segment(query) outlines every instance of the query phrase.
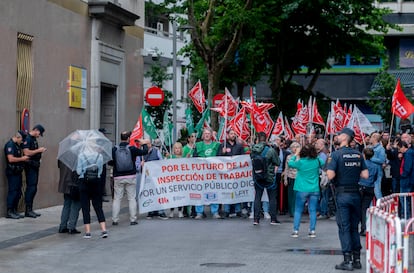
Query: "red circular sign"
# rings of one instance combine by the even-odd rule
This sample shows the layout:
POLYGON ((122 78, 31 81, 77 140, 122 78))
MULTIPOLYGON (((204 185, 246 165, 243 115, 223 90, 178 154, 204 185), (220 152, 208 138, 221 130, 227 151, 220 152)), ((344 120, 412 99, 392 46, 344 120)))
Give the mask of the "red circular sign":
POLYGON ((212 100, 213 102, 213 107, 219 107, 219 105, 223 100, 224 94, 218 93, 220 94, 216 94, 213 98, 212 100))
POLYGON ((154 86, 152 87, 150 87, 146 92, 145 99, 147 103, 151 106, 159 106, 163 103, 164 99, 165 96, 163 91, 161 88, 154 86))

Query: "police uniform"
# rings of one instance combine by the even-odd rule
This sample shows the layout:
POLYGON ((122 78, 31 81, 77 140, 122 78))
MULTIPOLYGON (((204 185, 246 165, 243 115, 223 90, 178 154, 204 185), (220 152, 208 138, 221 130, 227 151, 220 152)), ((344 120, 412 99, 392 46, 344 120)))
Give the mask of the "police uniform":
MULTIPOLYGON (((40 162, 42 153, 37 153, 31 156, 30 155, 30 160, 26 162, 25 166, 26 182, 25 201, 26 207, 26 211, 25 215, 31 217, 35 216, 36 217, 40 216, 40 214, 36 213, 32 210, 34 198, 37 192, 38 179, 39 175, 40 162)), ((39 148, 38 143, 36 138, 28 134, 23 144, 23 149, 35 150, 39 148)))
MULTIPOLYGON (((335 176, 332 182, 335 188, 337 207, 336 219, 339 231, 339 235, 342 251, 344 254, 345 259, 349 259, 351 255, 354 255, 354 259, 360 260, 359 257, 360 249, 362 248, 358 231, 358 226, 361 216, 361 198, 359 192, 358 182, 362 171, 367 169, 363 156, 360 152, 347 146, 343 146, 331 154, 331 156, 328 160, 328 164, 327 169, 335 172, 335 176)), ((339 270, 344 268, 335 268, 339 270)))
POLYGON ((16 162, 12 163, 8 161, 8 155, 12 155, 15 157, 23 157, 22 149, 19 144, 10 139, 5 145, 4 150, 7 165, 6 168, 6 176, 8 180, 7 210, 7 217, 17 219, 22 217, 17 212, 17 207, 21 196, 22 178, 22 172, 24 168, 24 162, 16 162))

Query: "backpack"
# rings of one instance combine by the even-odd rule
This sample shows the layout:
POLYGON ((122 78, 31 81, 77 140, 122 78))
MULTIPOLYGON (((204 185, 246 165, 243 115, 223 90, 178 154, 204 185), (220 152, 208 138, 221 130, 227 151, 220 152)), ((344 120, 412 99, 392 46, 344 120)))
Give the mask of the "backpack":
POLYGON ((128 145, 124 145, 126 146, 116 146, 115 156, 115 160, 116 170, 121 173, 126 172, 135 172, 135 166, 133 161, 132 160, 131 152, 128 145))
POLYGON ((252 165, 253 171, 253 179, 257 185, 258 185, 263 188, 268 188, 272 187, 274 183, 273 182, 268 182, 268 165, 266 157, 267 151, 268 153, 269 147, 265 146, 263 150, 259 153, 259 152, 253 150, 251 154, 252 165))
POLYGON ((99 169, 97 164, 96 163, 99 156, 99 153, 98 156, 95 158, 94 163, 92 163, 88 161, 88 165, 89 164, 85 171, 84 177, 86 181, 90 181, 97 180, 99 177, 99 169))

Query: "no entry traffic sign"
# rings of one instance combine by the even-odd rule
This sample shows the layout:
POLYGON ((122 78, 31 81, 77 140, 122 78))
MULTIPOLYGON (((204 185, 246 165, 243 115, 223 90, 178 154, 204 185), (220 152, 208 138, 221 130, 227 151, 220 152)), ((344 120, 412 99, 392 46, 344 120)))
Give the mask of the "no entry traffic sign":
POLYGON ((154 86, 152 87, 150 87, 146 92, 145 99, 147 103, 151 106, 158 106, 162 104, 164 100, 164 93, 161 88, 154 86))

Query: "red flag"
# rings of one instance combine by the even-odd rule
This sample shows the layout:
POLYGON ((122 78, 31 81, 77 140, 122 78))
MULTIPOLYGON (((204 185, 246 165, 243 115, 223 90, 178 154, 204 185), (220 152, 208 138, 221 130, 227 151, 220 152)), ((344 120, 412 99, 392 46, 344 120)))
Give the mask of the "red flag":
POLYGON ((135 146, 135 140, 142 138, 144 136, 144 132, 142 122, 142 115, 141 113, 136 124, 132 132, 130 137, 130 141, 129 145, 134 146, 135 146))
POLYGON ((414 114, 414 107, 406 97, 401 87, 400 79, 398 79, 392 99, 392 111, 396 116, 401 118, 404 119, 408 118, 413 112, 414 114))
POLYGON ((268 138, 270 136, 274 123, 271 118, 269 113, 267 112, 262 113, 254 111, 255 112, 251 113, 252 123, 254 127, 257 132, 264 132, 268 138))
POLYGON ((297 106, 297 111, 294 117, 293 116, 292 126, 291 124, 293 131, 297 134, 301 134, 306 135, 307 131, 306 126, 309 122, 309 116, 308 107, 303 105, 303 103, 299 100, 298 99, 297 106))
POLYGON ((334 105, 333 103, 333 119, 332 121, 334 126, 333 127, 334 133, 341 131, 347 124, 344 123, 346 123, 347 113, 345 113, 338 99, 337 101, 334 105))
POLYGON ((287 117, 283 118, 285 119, 284 127, 285 131, 284 134, 285 132, 286 139, 293 140, 294 138, 294 134, 291 128, 290 127, 289 123, 287 119, 287 117))
POLYGON ((277 136, 281 135, 284 131, 284 123, 283 116, 282 112, 280 112, 275 124, 274 128, 273 129, 272 134, 273 136, 277 136))
POLYGON ((227 111, 227 115, 228 117, 232 117, 235 116, 238 110, 239 101, 234 99, 234 98, 227 88, 225 88, 225 94, 220 105, 223 105, 224 109, 225 107, 225 101, 227 98, 227 109, 224 110, 227 111))
POLYGON ((325 128, 326 126, 326 134, 328 135, 333 134, 336 132, 333 130, 332 117, 331 117, 332 115, 330 111, 328 114, 326 125, 325 128))
POLYGON ((229 128, 233 129, 235 132, 241 139, 246 140, 250 135, 250 129, 247 120, 245 107, 243 107, 229 123, 229 128))
POLYGON ((204 92, 201 85, 201 82, 200 79, 190 91, 188 94, 188 98, 189 96, 192 100, 197 110, 202 114, 205 108, 205 101, 206 103, 204 92))
POLYGON ((325 126, 325 121, 324 123, 323 119, 318 110, 316 102, 316 97, 313 102, 312 111, 313 111, 312 116, 312 122, 316 124, 321 124, 319 125, 325 126))

